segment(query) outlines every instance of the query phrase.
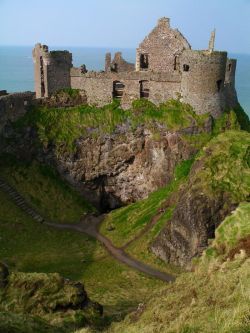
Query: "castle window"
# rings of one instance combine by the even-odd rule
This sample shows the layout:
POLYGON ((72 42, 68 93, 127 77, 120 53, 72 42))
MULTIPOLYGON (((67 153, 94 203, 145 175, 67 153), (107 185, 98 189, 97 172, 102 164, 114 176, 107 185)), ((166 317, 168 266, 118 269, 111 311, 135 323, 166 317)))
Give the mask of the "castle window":
POLYGON ((140 84, 140 98, 149 98, 149 81, 145 80, 143 80, 139 82, 140 84))
POLYGON ((125 85, 122 82, 118 81, 114 81, 113 84, 113 98, 116 98, 121 99, 123 95, 125 85))
POLYGON ((177 66, 179 69, 179 61, 178 56, 175 56, 174 59, 174 70, 177 70, 177 66))
POLYGON ((44 97, 45 93, 45 87, 44 78, 44 74, 43 59, 41 55, 40 58, 40 73, 41 83, 40 81, 41 85, 41 97, 44 97))
POLYGON ((141 54, 140 57, 140 69, 147 70, 149 66, 149 61, 148 54, 141 54))
POLYGON ((112 72, 117 72, 118 71, 118 67, 117 63, 113 63, 113 65, 112 63, 110 67, 112 72))
POLYGON ((221 90, 222 80, 218 80, 217 83, 217 88, 218 92, 221 90))
POLYGON ((24 100, 24 106, 27 106, 28 105, 28 101, 26 100, 24 100))
POLYGON ((189 65, 185 64, 183 66, 183 71, 184 71, 188 72, 189 70, 189 65))
POLYGON ((232 66, 231 62, 228 66, 228 71, 231 71, 232 67, 232 66))

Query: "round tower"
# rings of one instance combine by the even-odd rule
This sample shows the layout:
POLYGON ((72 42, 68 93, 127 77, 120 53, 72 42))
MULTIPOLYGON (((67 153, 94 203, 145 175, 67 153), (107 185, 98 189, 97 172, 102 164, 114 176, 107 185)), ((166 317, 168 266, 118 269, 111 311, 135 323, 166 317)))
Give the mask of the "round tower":
POLYGON ((225 109, 225 96, 224 91, 225 77, 227 58, 227 52, 184 50, 180 58, 180 70, 182 75, 181 84, 181 94, 183 102, 190 103, 198 114, 203 114, 208 112, 217 118, 225 109))

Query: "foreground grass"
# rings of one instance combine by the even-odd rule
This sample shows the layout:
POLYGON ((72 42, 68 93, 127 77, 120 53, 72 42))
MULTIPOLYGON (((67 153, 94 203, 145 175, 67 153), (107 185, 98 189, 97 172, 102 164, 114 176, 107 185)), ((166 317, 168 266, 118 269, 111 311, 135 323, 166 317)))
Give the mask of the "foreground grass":
POLYGON ((205 251, 203 257, 199 260, 194 272, 182 274, 174 284, 164 288, 139 310, 126 318, 123 322, 114 325, 107 331, 110 333, 154 333, 246 333, 250 331, 250 286, 249 282, 250 276, 250 260, 244 248, 238 248, 238 251, 231 260, 226 260, 227 256, 233 248, 238 245, 241 237, 250 237, 249 220, 249 215, 250 203, 242 203, 234 213, 223 222, 216 233, 216 237, 209 249, 205 251), (223 253, 214 250, 224 248, 223 253))
POLYGON ((109 316, 121 318, 126 313, 148 298, 152 291, 162 286, 163 282, 150 278, 119 263, 112 258, 102 247, 99 243, 83 234, 79 234, 69 231, 52 229, 37 223, 32 220, 16 206, 11 202, 6 194, 0 191, 0 259, 8 264, 11 270, 27 272, 43 272, 50 273, 57 272, 65 277, 83 282, 90 298, 97 301, 103 305, 105 313, 109 316))
POLYGON ((75 223, 79 222, 80 218, 83 214, 95 210, 82 197, 60 178, 56 171, 54 171, 51 167, 34 162, 22 163, 7 155, 1 157, 0 166, 0 175, 5 179, 43 216, 51 221, 59 223, 75 223))

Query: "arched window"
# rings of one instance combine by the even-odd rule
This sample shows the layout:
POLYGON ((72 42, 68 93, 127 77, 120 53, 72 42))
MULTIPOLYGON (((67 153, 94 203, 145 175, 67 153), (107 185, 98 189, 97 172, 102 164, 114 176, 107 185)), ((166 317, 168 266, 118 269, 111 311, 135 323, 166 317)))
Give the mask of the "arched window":
POLYGON ((147 70, 149 66, 149 61, 148 54, 140 54, 140 69, 145 70, 147 70))
POLYGON ((125 85, 122 82, 118 81, 114 81, 113 84, 113 98, 120 98, 118 99, 122 98, 124 90, 125 85))
POLYGON ((189 70, 189 65, 185 64, 183 66, 183 71, 184 71, 188 72, 189 70))
POLYGON ((143 80, 139 82, 140 84, 140 98, 149 98, 149 81, 145 80, 143 80))

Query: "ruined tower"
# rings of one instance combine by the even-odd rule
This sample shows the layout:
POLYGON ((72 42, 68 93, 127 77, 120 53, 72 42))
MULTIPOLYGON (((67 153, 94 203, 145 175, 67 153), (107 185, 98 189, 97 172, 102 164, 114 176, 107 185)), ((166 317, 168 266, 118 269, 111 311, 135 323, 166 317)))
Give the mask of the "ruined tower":
POLYGON ((48 97, 55 92, 60 89, 67 88, 71 88, 70 79, 70 70, 72 66, 72 54, 67 51, 53 51, 49 52, 47 45, 36 44, 33 50, 34 71, 35 75, 35 90, 37 98, 48 97))
POLYGON ((214 51, 215 41, 216 30, 215 29, 211 32, 210 41, 209 39, 209 44, 208 48, 209 52, 213 52, 214 51))

